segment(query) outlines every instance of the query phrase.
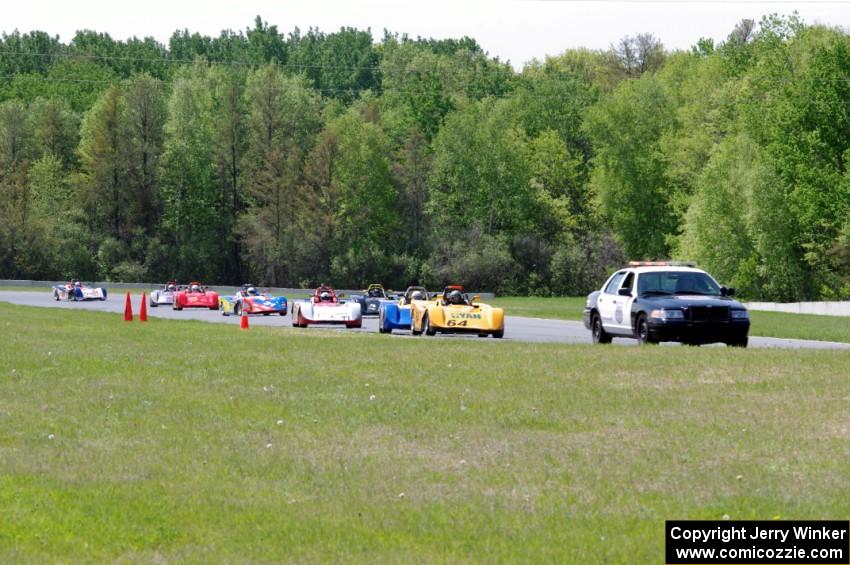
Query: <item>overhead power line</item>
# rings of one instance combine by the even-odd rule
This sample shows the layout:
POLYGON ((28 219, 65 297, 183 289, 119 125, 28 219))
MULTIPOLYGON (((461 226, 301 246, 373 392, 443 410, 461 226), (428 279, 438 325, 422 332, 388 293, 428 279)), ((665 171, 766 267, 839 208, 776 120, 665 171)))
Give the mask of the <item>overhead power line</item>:
MULTIPOLYGON (((193 64, 197 59, 186 59, 167 57, 156 57, 158 58, 100 55, 95 54, 70 52, 60 53, 40 53, 0 50, 0 56, 8 55, 13 56, 43 58, 87 59, 109 61, 141 62, 149 64, 193 64)), ((274 61, 268 61, 261 64, 272 64, 278 67, 285 68, 310 69, 365 71, 380 71, 380 65, 347 67, 343 66, 289 63, 282 63, 274 61)), ((198 55, 198 58, 202 58, 213 64, 254 67, 261 63, 242 61, 215 61, 204 55, 198 55)))

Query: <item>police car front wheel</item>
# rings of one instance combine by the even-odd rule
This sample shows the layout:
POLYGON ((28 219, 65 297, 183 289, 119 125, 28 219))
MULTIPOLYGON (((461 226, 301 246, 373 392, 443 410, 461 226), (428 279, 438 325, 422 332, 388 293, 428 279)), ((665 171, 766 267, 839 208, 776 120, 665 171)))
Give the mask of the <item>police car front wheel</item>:
POLYGON ((636 325, 636 337, 639 344, 643 345, 656 343, 656 340, 652 336, 649 330, 649 327, 645 315, 641 315, 638 319, 636 325))

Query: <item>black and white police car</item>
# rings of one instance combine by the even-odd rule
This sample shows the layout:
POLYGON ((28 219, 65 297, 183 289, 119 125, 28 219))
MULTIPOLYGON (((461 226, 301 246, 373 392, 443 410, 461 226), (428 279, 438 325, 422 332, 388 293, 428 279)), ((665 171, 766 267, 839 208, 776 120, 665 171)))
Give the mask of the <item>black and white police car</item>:
POLYGON ((583 319, 585 327, 592 331, 593 343, 610 343, 613 337, 635 337, 642 344, 672 341, 696 345, 708 343, 721 342, 731 346, 747 347, 750 324, 749 315, 744 305, 733 299, 734 289, 719 285, 708 273, 695 267, 693 263, 655 262, 630 262, 629 267, 616 271, 606 282, 601 290, 591 293, 587 299, 583 319))

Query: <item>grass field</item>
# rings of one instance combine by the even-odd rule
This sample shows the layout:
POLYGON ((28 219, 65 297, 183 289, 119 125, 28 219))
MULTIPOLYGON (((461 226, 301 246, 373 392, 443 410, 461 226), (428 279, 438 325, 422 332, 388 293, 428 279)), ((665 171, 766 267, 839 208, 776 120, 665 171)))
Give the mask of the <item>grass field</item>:
POLYGON ((243 333, 231 325, 159 320, 128 324, 113 314, 0 306, 0 562, 90 561, 489 562, 663 563, 663 520, 675 518, 845 518, 849 515, 850 427, 847 416, 850 352, 692 348, 607 348, 603 356, 592 346, 537 345, 472 339, 436 340, 259 327, 243 333))

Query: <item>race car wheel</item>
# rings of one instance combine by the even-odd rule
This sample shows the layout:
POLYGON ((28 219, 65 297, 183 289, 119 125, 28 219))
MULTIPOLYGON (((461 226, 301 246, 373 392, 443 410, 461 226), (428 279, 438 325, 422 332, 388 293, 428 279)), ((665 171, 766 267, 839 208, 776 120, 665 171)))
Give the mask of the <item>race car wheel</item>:
POLYGON ((173 305, 173 310, 180 311, 182 310, 182 307, 180 306, 175 302, 173 305))
POLYGON ((732 347, 748 348, 748 337, 745 337, 734 340, 727 342, 727 346, 732 347))
POLYGON ((414 336, 420 336, 422 333, 422 331, 416 329, 415 323, 411 322, 411 334, 414 336))
POLYGON ((158 307, 158 303, 154 301, 150 301, 149 304, 151 308, 155 308, 158 307))
POLYGON ((647 323, 645 315, 641 315, 638 319, 636 325, 636 335, 638 343, 642 345, 653 344, 657 342, 652 338, 652 337, 649 331, 648 323, 647 323))
POLYGON ((611 336, 605 331, 598 314, 594 313, 593 315, 591 324, 592 338, 594 344, 606 344, 611 343, 611 336))
POLYGON ((305 328, 308 326, 300 311, 300 309, 297 316, 297 322, 296 327, 305 328))
POLYGON ((239 316, 241 316, 242 309, 241 304, 237 302, 234 307, 234 315, 238 317, 239 316))
POLYGON ((492 333, 493 337, 497 339, 499 339, 503 338, 504 334, 504 330, 500 330, 492 333))
POLYGON ((54 298, 57 302, 58 301, 60 300, 58 292, 54 291, 54 298))
POLYGON ((484 338, 488 337, 488 334, 486 333, 480 333, 478 334, 477 334, 479 338, 484 338))
POLYGON ((285 316, 287 315, 287 311, 285 310, 281 310, 279 313, 280 316, 285 316))
POLYGON ((385 329, 385 321, 386 315, 384 309, 381 309, 379 315, 379 328, 378 326, 379 333, 385 334, 386 333, 391 333, 392 329, 385 329))
POLYGON ((346 328, 361 328, 362 326, 362 321, 359 321, 355 322, 346 322, 346 328))
POLYGON ((431 336, 436 335, 436 330, 431 326, 429 317, 426 313, 423 320, 423 330, 426 335, 431 336))

